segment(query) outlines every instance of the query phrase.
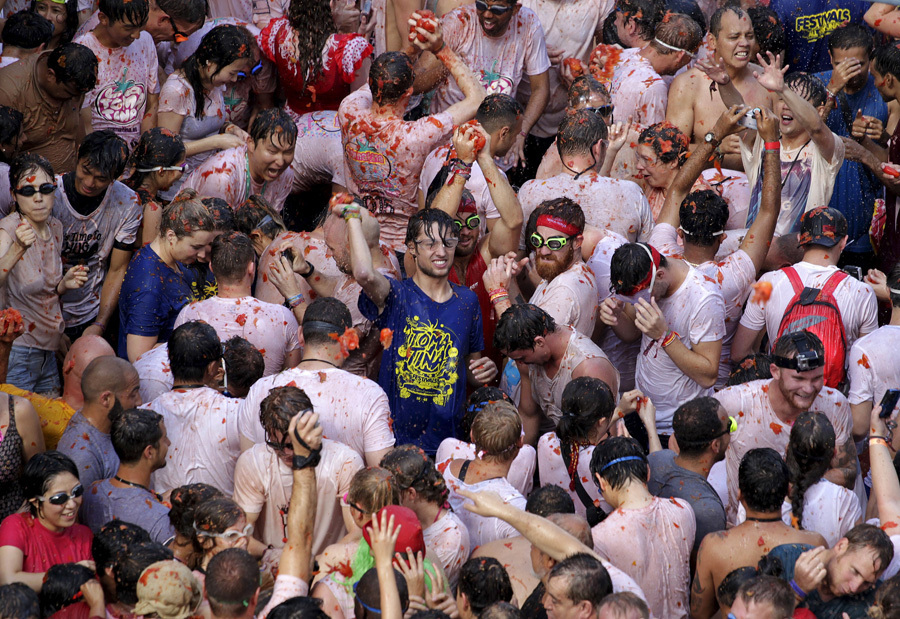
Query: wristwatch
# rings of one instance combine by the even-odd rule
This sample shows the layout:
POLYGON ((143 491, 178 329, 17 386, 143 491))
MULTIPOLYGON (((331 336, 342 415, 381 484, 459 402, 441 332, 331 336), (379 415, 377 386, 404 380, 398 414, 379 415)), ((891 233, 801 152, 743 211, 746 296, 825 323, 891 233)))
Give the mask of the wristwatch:
POLYGON ((711 131, 705 134, 704 139, 705 142, 713 146, 714 148, 719 146, 720 140, 716 138, 714 133, 711 131))

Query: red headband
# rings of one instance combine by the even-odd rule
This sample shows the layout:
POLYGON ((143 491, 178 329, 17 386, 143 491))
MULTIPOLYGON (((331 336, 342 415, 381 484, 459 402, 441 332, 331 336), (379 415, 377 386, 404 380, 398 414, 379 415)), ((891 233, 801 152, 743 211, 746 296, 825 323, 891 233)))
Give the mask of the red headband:
POLYGON ((477 213, 477 206, 473 198, 464 195, 461 199, 460 204, 457 210, 458 213, 477 213))
POLYGON ((646 251, 648 247, 651 258, 651 267, 645 278, 634 287, 628 294, 632 295, 645 289, 650 285, 654 271, 654 265, 658 271, 658 269, 661 262, 661 256, 656 249, 648 244, 639 243, 646 251))
POLYGON ((542 214, 537 218, 536 227, 547 227, 558 231, 569 236, 576 236, 582 233, 581 229, 559 217, 547 214, 542 214))

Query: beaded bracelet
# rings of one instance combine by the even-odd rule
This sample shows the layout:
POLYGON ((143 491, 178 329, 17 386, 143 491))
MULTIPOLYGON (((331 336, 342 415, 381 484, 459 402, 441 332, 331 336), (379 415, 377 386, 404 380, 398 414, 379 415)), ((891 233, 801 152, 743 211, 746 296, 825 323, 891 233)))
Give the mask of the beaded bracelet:
POLYGON ((679 337, 680 337, 678 333, 670 329, 665 336, 661 344, 661 348, 665 348, 673 342, 679 337))
POLYGON ((302 293, 300 293, 288 298, 287 302, 290 308, 293 309, 303 303, 304 299, 302 293))
POLYGON ((361 219, 360 209, 359 205, 355 203, 350 203, 352 204, 347 204, 342 207, 341 215, 344 220, 348 220, 354 218, 361 219))

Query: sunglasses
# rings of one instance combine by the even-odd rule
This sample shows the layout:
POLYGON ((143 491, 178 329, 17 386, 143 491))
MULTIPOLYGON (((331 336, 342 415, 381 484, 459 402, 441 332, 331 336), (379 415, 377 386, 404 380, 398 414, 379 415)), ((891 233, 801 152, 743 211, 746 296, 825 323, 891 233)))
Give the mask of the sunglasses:
MULTIPOLYGON (((261 60, 250 70, 249 75, 255 76, 262 68, 263 66, 262 60, 261 60)), ((246 78, 248 74, 239 70, 237 74, 239 78, 246 78)))
POLYGON ((595 107, 585 107, 584 109, 588 111, 596 113, 603 117, 607 117, 611 116, 614 112, 614 104, 608 104, 603 106, 595 107))
POLYGON ((29 185, 15 190, 15 193, 24 197, 31 197, 39 192, 43 195, 50 195, 57 189, 57 185, 53 183, 45 183, 37 187, 29 185))
POLYGON ((222 539, 228 542, 233 543, 241 539, 249 537, 252 533, 254 529, 254 524, 247 524, 242 531, 229 530, 222 533, 216 533, 207 531, 200 529, 195 526, 195 531, 199 534, 204 536, 222 539))
POLYGON ((464 224, 467 229, 473 230, 479 228, 481 223, 481 219, 479 215, 475 214, 470 216, 465 219, 465 224, 457 220, 453 220, 453 225, 456 232, 460 232, 463 228, 464 224))
POLYGON ((542 236, 537 233, 533 233, 530 237, 530 243, 534 249, 539 249, 545 245, 551 250, 554 251, 561 249, 566 246, 569 239, 574 237, 562 236, 558 236, 550 237, 545 240, 542 236))
POLYGON ((490 12, 496 16, 501 16, 512 10, 515 7, 507 5, 488 5, 487 3, 480 0, 476 0, 475 4, 477 12, 490 12))
POLYGON ((341 498, 341 502, 342 504, 351 508, 363 515, 368 515, 368 513, 357 505, 349 500, 349 493, 345 493, 341 498))
POLYGON ((293 451, 293 447, 286 435, 285 438, 280 442, 276 442, 268 440, 264 441, 266 445, 274 450, 283 452, 289 450, 293 451))
POLYGON ((82 485, 78 484, 71 490, 71 494, 64 492, 59 492, 50 496, 51 497, 38 496, 37 499, 42 502, 46 501, 53 505, 58 506, 65 505, 70 500, 74 500, 84 495, 84 489, 82 485))

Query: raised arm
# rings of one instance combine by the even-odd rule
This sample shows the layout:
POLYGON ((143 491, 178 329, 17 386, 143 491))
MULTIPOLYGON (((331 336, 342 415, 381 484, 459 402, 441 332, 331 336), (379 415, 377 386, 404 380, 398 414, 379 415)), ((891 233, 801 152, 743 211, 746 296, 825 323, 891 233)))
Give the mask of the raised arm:
POLYGON ((797 121, 803 129, 807 131, 825 159, 830 162, 834 154, 835 146, 835 140, 834 135, 821 118, 816 108, 810 102, 784 85, 784 76, 789 66, 782 67, 782 60, 780 55, 776 56, 767 51, 768 58, 764 58, 760 53, 756 56, 764 70, 761 75, 754 70, 754 76, 762 86, 773 92, 780 94, 797 121))
POLYGON ((871 27, 876 30, 893 38, 900 37, 900 13, 895 5, 884 3, 873 3, 864 15, 864 21, 871 27))
POLYGON ((382 512, 379 518, 377 514, 372 520, 371 547, 379 583, 380 599, 380 616, 384 619, 401 619, 403 615, 399 592, 397 587, 395 571, 393 565, 395 547, 399 534, 400 526, 395 526, 393 514, 388 518, 387 512, 382 512))
POLYGON ((390 281, 375 268, 372 258, 362 227, 362 218, 372 217, 367 210, 356 202, 348 204, 338 204, 333 207, 333 211, 336 215, 345 219, 347 224, 352 273, 354 278, 360 285, 366 294, 381 311, 390 291, 390 281))
MULTIPOLYGON (((759 212, 740 246, 750 257, 758 274, 762 268, 773 237, 780 209, 781 197, 781 183, 780 150, 764 149, 763 158, 762 192, 759 212)), ((763 107, 755 115, 757 122, 759 136, 766 144, 779 142, 778 118, 771 112, 763 107)))
POLYGON ((490 136, 479 126, 478 129, 486 139, 486 143, 478 156, 478 164, 485 178, 492 201, 500 214, 500 218, 494 224, 489 236, 487 247, 492 259, 518 250, 520 235, 524 220, 523 211, 516 194, 505 175, 501 173, 490 153, 490 136))
POLYGON ((878 507, 878 516, 885 531, 890 535, 900 534, 900 488, 900 484, 887 441, 888 431, 884 421, 880 417, 881 409, 880 405, 873 408, 870 418, 869 453, 872 479, 872 491, 878 507))

